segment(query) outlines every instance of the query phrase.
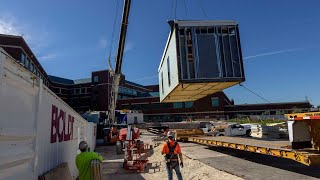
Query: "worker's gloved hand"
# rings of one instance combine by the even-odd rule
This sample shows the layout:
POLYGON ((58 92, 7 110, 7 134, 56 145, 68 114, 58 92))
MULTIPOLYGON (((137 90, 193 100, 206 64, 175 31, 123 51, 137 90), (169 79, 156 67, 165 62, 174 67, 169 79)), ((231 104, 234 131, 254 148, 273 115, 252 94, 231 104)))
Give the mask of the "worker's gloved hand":
POLYGON ((180 165, 183 169, 183 162, 180 162, 180 165))

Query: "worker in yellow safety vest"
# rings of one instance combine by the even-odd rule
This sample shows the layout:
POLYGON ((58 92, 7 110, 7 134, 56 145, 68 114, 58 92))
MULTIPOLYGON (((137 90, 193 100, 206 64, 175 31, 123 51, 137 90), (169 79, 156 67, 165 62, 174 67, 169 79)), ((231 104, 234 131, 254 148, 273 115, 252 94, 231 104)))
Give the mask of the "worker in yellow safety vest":
POLYGON ((86 141, 81 141, 79 144, 79 150, 82 152, 76 156, 76 165, 79 171, 79 173, 78 180, 90 180, 91 178, 91 161, 94 160, 100 160, 98 161, 102 162, 103 158, 98 154, 94 152, 88 152, 88 145, 86 141))

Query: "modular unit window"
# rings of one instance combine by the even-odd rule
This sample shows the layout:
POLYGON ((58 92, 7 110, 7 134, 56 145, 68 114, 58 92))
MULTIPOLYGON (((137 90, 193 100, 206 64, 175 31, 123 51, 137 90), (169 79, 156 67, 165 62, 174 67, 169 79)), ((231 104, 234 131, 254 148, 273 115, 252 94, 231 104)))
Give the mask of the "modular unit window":
POLYGON ((225 77, 235 78, 244 77, 242 68, 241 46, 240 48, 239 30, 237 25, 228 25, 226 26, 191 27, 179 27, 178 31, 179 41, 179 68, 182 79, 192 79, 196 78, 203 79, 213 79, 225 77))
POLYGON ((21 64, 25 65, 25 57, 24 53, 21 53, 21 64))
POLYGON ((162 92, 162 94, 164 94, 164 90, 163 79, 163 72, 161 72, 161 84, 162 88, 161 86, 162 92))
POLYGON ((188 108, 192 108, 193 106, 193 102, 185 102, 185 107, 188 108))
POLYGON ((213 98, 211 98, 211 103, 212 107, 218 107, 219 105, 219 98, 215 97, 213 98))
POLYGON ((173 104, 173 108, 182 108, 182 102, 176 102, 174 103, 173 104))
POLYGON ((168 76, 168 82, 169 88, 171 84, 170 71, 170 64, 169 57, 167 58, 167 62, 168 76))

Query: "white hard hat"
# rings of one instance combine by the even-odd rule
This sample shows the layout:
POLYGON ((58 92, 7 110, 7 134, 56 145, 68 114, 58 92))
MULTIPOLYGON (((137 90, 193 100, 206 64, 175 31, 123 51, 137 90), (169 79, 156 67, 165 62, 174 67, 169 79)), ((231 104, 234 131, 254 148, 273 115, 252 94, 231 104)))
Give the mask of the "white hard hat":
POLYGON ((172 131, 168 131, 167 136, 170 137, 174 137, 174 132, 172 131))
POLYGON ((85 141, 81 141, 79 144, 79 150, 83 150, 87 148, 88 146, 87 142, 85 141))

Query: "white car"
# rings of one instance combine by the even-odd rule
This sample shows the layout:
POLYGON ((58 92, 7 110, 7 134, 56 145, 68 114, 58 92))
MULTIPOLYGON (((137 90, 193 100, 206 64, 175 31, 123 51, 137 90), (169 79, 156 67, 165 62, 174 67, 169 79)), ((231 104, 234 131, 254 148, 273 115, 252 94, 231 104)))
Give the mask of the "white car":
POLYGON ((222 127, 224 128, 216 128, 213 134, 215 136, 250 136, 251 134, 251 126, 249 125, 244 125, 238 124, 234 123, 236 124, 227 124, 229 125, 222 127))
POLYGON ((212 128, 213 130, 214 126, 212 123, 208 122, 200 122, 200 127, 203 131, 205 134, 209 134, 212 133, 212 128))

